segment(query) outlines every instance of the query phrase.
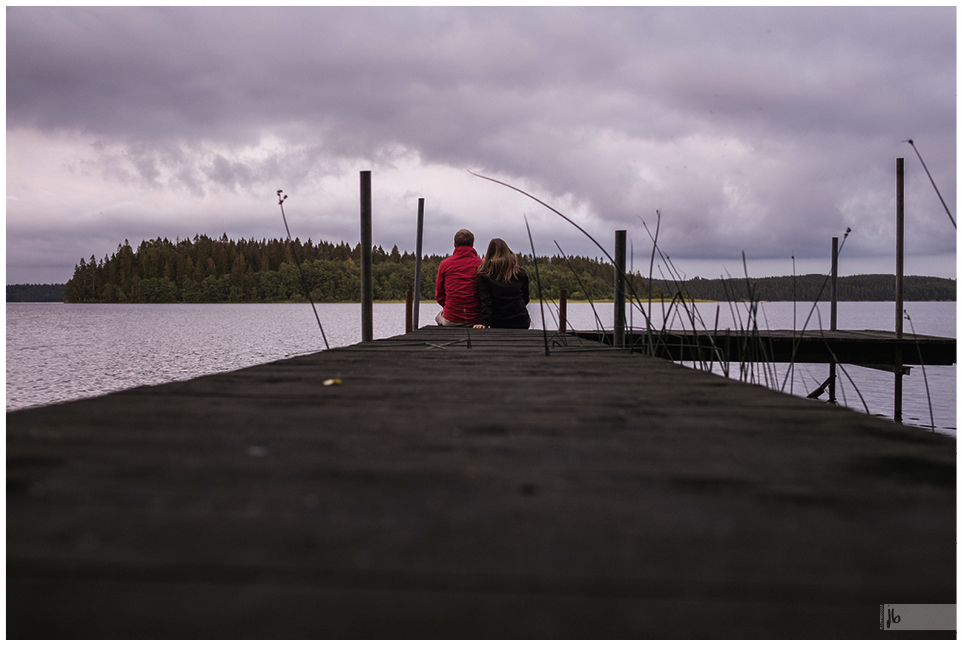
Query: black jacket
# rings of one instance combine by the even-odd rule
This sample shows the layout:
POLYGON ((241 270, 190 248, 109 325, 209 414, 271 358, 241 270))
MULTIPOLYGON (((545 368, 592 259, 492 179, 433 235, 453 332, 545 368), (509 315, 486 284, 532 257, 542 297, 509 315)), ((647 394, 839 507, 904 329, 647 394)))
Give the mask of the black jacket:
POLYGON ((495 328, 505 328, 528 329, 530 325, 530 318, 526 306, 529 302, 529 279, 524 269, 519 269, 518 276, 510 280, 508 284, 499 283, 493 277, 483 274, 477 274, 478 281, 480 316, 479 323, 495 328))

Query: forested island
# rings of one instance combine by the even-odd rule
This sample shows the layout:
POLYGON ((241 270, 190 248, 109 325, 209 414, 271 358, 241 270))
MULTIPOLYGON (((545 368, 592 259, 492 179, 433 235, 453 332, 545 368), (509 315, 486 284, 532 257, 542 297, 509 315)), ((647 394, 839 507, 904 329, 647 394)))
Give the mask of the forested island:
MULTIPOLYGON (((81 260, 63 291, 64 302, 101 302, 134 303, 306 302, 305 284, 314 302, 357 302, 360 297, 360 245, 293 240, 235 240, 197 235, 192 239, 177 240, 157 239, 144 241, 134 250, 126 240, 109 258, 81 260), (294 260, 300 261, 303 281, 294 260)), ((822 275, 712 279, 694 278, 679 282, 658 277, 651 282, 636 272, 629 281, 639 298, 648 299, 650 288, 653 298, 677 296, 705 300, 809 301, 830 299, 827 278, 822 275)), ((571 300, 611 300, 613 296, 613 266, 601 258, 552 256, 537 258, 538 277, 546 299, 557 299, 560 289, 566 289, 571 300)), ((415 255, 394 247, 388 252, 378 245, 372 250, 372 281, 375 301, 402 301, 414 282, 415 255)), ((840 301, 894 301, 895 283, 893 275, 857 275, 838 278, 837 296, 840 301)), ((956 299, 956 280, 908 275, 904 280, 905 301, 952 301, 956 299)), ((433 300, 436 271, 444 255, 424 256, 422 263, 421 300, 433 300)), ((519 254, 520 262, 532 277, 532 300, 538 299, 533 257, 519 254)))

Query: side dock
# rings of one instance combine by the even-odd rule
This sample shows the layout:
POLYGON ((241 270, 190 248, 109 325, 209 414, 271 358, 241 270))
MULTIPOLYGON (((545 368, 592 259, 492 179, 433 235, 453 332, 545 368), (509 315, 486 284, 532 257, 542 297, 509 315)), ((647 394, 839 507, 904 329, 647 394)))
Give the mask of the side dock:
MULTIPOLYGON (((952 365, 956 363, 956 339, 952 338, 910 334, 904 334, 898 340, 892 332, 869 330, 811 331, 801 333, 788 330, 696 332, 688 331, 655 331, 651 334, 641 331, 630 331, 625 333, 625 348, 676 361, 729 362, 820 363, 826 364, 834 362, 867 366, 892 367, 898 357, 906 364, 923 365, 952 365)), ((582 338, 612 343, 612 335, 608 333, 582 332, 582 338)))
POLYGON ((956 596, 956 440, 841 408, 748 385, 570 335, 549 334, 547 357, 543 332, 428 328, 396 337, 288 359, 237 371, 7 414, 7 638, 888 638, 878 625, 882 603, 954 603, 956 596))

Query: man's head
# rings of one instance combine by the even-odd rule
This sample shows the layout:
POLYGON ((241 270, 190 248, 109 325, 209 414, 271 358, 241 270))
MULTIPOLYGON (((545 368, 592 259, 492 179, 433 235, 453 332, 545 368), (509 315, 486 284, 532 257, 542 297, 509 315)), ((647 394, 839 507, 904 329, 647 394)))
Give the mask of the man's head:
POLYGON ((454 236, 454 246, 472 246, 474 242, 474 236, 468 229, 460 229, 454 236))

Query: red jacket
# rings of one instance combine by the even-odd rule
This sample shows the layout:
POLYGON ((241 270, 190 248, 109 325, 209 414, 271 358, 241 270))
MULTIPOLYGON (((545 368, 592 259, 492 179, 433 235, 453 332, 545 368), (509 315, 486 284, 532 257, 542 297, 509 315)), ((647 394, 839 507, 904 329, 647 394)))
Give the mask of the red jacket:
POLYGON ((443 308, 443 317, 450 322, 477 324, 480 316, 476 273, 481 260, 472 246, 456 246, 452 255, 441 262, 438 271, 435 287, 435 299, 443 308))

